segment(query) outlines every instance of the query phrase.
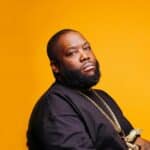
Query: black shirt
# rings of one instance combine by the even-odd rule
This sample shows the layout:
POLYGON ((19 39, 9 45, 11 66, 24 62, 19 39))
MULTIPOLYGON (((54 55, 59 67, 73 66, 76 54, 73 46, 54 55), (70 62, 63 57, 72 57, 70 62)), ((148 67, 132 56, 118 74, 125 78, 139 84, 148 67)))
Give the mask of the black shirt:
MULTIPOLYGON (((40 99, 35 106, 31 115, 29 126, 27 134, 28 141, 27 142, 29 150, 127 150, 126 144, 124 142, 121 137, 116 131, 112 125, 102 113, 84 97, 80 95, 78 91, 69 88, 61 84, 55 83, 40 99)), ((122 128, 127 135, 133 127, 124 116, 118 106, 110 96, 105 92, 101 90, 96 90, 100 96, 102 96, 106 102, 111 108, 115 114, 122 128)), ((85 93, 90 97, 107 112, 97 98, 91 93, 85 93)))

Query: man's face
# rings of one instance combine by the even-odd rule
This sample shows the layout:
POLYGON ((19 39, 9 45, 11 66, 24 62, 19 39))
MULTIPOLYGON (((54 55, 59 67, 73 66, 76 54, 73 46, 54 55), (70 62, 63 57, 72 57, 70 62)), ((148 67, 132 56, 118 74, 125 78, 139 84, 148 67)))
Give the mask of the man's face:
POLYGON ((59 62, 58 68, 58 72, 62 81, 67 84, 74 87, 88 88, 93 85, 97 83, 99 79, 100 74, 99 71, 99 65, 93 53, 90 45, 86 39, 79 33, 75 32, 68 32, 60 37, 58 41, 57 48, 56 46, 57 50, 56 51, 59 62))

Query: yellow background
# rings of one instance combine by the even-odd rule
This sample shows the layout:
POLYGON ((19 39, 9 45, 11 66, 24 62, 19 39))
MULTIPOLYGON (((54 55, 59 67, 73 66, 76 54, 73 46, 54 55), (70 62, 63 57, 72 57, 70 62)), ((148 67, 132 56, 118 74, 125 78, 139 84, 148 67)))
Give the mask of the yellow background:
POLYGON ((74 1, 66 0, 60 0, 56 1, 48 0, 6 0, 0 3, 0 90, 0 150, 26 150, 26 132, 28 121, 32 108, 39 97, 50 85, 54 80, 49 66, 49 62, 46 53, 46 45, 50 36, 57 31, 63 28, 72 28, 81 31, 87 38, 90 41, 94 51, 101 64, 102 76, 101 83, 96 87, 104 89, 110 93, 121 107, 125 114, 133 124, 136 127, 143 128, 143 137, 150 139, 150 68, 150 11, 150 2, 142 0, 128 0, 124 1, 118 0, 105 1, 97 0, 78 0, 74 1))

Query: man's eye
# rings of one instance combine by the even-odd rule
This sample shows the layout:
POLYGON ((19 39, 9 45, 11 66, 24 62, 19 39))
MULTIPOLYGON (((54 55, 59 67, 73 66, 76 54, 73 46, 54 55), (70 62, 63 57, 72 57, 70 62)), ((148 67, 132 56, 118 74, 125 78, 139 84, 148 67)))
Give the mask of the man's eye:
POLYGON ((91 47, 90 46, 86 46, 85 45, 84 50, 91 50, 91 47))
POLYGON ((78 52, 76 51, 71 51, 66 54, 68 56, 72 56, 76 54, 78 52))

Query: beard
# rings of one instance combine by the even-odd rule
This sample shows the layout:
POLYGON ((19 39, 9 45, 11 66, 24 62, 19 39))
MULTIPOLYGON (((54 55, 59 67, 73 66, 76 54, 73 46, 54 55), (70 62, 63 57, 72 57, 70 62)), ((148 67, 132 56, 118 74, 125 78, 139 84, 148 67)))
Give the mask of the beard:
MULTIPOLYGON (((97 60, 96 62, 96 66, 95 73, 92 75, 88 75, 82 74, 80 70, 78 69, 79 70, 68 69, 68 68, 63 66, 61 69, 61 73, 58 75, 60 76, 60 80, 57 80, 64 84, 70 87, 77 89, 88 89, 97 84, 100 78, 101 74, 99 68, 99 64, 97 60)), ((59 79, 59 78, 55 78, 58 79, 59 79)))

